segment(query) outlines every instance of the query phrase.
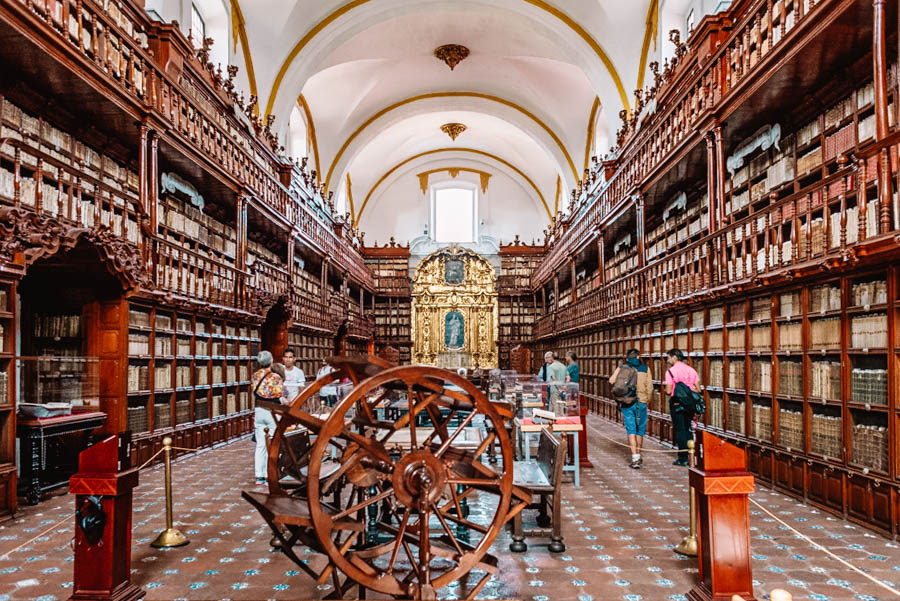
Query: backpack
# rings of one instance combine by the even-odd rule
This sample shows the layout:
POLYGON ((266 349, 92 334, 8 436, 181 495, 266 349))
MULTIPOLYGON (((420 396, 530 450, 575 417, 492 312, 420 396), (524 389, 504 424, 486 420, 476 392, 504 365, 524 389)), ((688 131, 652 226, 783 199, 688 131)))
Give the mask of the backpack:
POLYGON ((619 402, 620 406, 627 407, 637 401, 637 385, 638 373, 636 369, 627 365, 621 365, 618 370, 618 373, 612 386, 611 392, 615 400, 619 402))
POLYGON ((675 402, 675 410, 677 411, 682 408, 692 416, 696 414, 701 416, 706 410, 705 401, 699 393, 695 392, 682 382, 678 382, 673 392, 672 398, 675 402))

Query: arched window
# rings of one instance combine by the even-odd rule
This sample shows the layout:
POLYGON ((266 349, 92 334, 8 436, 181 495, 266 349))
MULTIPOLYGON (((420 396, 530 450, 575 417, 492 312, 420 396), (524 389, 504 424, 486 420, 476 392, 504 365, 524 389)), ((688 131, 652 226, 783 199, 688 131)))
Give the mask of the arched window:
POLYGON ((439 243, 469 243, 477 241, 477 187, 461 182, 445 182, 436 184, 431 187, 432 212, 432 235, 434 240, 439 243))
MULTIPOLYGON (((309 156, 308 139, 308 131, 304 116, 299 107, 295 106, 291 112, 289 119, 289 139, 286 145, 289 156, 299 159, 305 156, 309 156)), ((311 161, 315 157, 309 157, 311 161)))

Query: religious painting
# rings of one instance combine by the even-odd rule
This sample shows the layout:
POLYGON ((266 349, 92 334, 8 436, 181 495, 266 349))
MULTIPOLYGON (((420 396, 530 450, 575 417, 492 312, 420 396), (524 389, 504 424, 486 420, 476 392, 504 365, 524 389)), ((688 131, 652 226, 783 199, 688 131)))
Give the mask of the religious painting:
POLYGON ((449 311, 445 317, 445 346, 447 349, 456 350, 464 347, 464 316, 458 311, 449 311))
POLYGON ((444 261, 444 279, 447 284, 455 285, 463 283, 465 276, 465 265, 463 261, 458 259, 449 259, 444 261))

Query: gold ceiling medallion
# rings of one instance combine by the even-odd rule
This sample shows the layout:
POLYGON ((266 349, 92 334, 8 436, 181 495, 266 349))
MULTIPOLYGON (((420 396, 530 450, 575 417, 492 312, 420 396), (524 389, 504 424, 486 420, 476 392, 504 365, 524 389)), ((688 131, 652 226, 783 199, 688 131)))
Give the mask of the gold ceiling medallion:
POLYGON ((470 52, 468 48, 464 46, 456 44, 447 44, 435 48, 434 52, 434 56, 445 63, 449 67, 451 71, 462 61, 468 57, 470 52))
POLYGON ((454 141, 460 134, 464 132, 467 128, 464 124, 458 123, 448 123, 441 126, 440 130, 446 134, 454 141))

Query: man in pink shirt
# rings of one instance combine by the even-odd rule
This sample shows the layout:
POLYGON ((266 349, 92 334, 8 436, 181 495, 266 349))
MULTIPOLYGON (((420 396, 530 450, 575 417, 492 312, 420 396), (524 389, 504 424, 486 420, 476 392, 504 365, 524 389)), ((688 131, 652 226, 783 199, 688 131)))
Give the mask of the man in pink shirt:
POLYGON ((687 442, 691 436, 690 427, 694 412, 678 403, 674 396, 676 385, 680 382, 684 383, 689 389, 695 392, 700 392, 699 374, 695 370, 684 362, 684 353, 678 348, 668 351, 667 356, 668 369, 665 376, 666 391, 669 397, 669 407, 672 420, 675 443, 679 449, 678 458, 673 465, 688 466, 687 442))

